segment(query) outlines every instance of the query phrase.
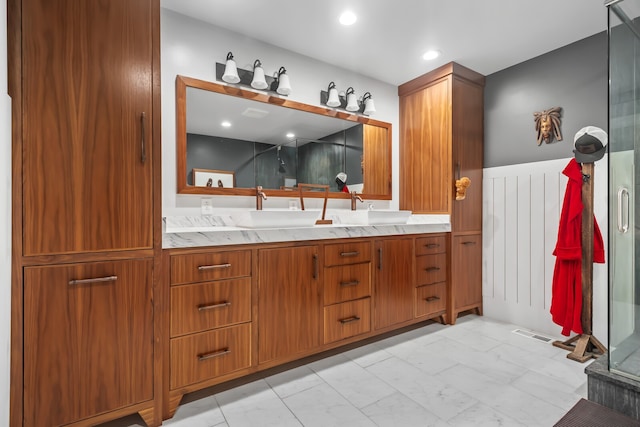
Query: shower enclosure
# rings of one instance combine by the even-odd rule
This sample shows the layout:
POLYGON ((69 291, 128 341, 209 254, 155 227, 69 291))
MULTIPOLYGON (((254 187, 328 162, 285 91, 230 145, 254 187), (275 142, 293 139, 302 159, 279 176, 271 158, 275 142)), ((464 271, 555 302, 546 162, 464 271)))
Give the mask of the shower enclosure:
POLYGON ((609 371, 640 382, 640 257, 640 228, 640 202, 640 169, 636 172, 636 166, 640 164, 640 0, 612 0, 605 3, 608 9, 609 63, 609 251, 609 371))

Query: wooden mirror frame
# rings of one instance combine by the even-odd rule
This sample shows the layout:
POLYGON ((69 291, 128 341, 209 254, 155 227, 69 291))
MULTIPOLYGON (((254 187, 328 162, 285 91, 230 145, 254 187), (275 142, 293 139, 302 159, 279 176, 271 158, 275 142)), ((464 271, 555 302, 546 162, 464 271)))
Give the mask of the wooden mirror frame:
MULTIPOLYGON (((284 107, 382 128, 387 130, 386 147, 376 149, 374 153, 369 153, 369 159, 373 154, 386 157, 388 163, 382 172, 382 180, 386 182, 387 194, 373 194, 367 193, 359 194, 363 199, 380 200, 391 200, 392 152, 392 124, 342 111, 302 103, 278 96, 273 96, 267 93, 252 91, 233 86, 177 75, 176 80, 176 124, 177 194, 255 196, 255 188, 237 188, 199 187, 187 184, 187 135, 186 126, 187 102, 186 95, 188 87, 200 89, 284 107)), ((291 197, 291 191, 272 189, 263 190, 268 196, 283 197, 291 197)), ((330 192, 327 197, 339 199, 351 198, 349 194, 338 192, 330 192)), ((304 196, 320 198, 324 197, 324 193, 310 192, 304 196)), ((363 161, 367 163, 366 154, 363 161)))

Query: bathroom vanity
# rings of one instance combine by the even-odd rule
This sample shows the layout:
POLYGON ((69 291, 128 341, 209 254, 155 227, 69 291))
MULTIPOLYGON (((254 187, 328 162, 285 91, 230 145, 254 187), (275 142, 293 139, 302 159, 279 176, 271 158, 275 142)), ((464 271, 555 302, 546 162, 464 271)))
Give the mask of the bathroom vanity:
POLYGON ((193 233, 184 225, 179 232, 165 233, 163 261, 169 314, 164 326, 170 332, 165 341, 168 357, 164 375, 168 380, 164 399, 163 418, 172 417, 184 394, 217 384, 430 319, 446 323, 450 309, 450 227, 447 216, 434 216, 432 220, 414 224, 312 226, 299 228, 243 229, 235 227, 215 226, 206 229, 196 225, 193 233))

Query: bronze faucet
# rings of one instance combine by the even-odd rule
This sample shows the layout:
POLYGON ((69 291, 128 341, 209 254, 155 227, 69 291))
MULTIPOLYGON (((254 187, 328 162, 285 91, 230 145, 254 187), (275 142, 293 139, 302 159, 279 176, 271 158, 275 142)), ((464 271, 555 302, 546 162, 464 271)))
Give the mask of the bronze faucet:
POLYGON ((352 191, 351 194, 351 210, 356 210, 356 200, 359 200, 362 204, 363 200, 359 195, 357 195, 356 191, 352 191))
POLYGON ((256 210, 262 210, 262 201, 268 199, 263 191, 263 187, 261 186, 257 186, 256 189, 256 210))

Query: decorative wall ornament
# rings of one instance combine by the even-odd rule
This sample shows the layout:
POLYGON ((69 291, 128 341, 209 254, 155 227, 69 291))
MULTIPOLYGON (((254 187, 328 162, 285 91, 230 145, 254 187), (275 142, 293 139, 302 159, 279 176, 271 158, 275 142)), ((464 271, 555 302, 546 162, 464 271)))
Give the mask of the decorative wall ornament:
POLYGON ((546 144, 553 142, 554 138, 558 141, 562 141, 561 124, 561 117, 562 107, 554 107, 550 109, 534 113, 535 128, 537 132, 537 145, 540 146, 543 140, 546 144))
POLYGON ((458 179, 457 179, 455 183, 456 187, 456 199, 457 201, 466 199, 466 193, 467 189, 471 184, 471 179, 465 176, 458 179))

